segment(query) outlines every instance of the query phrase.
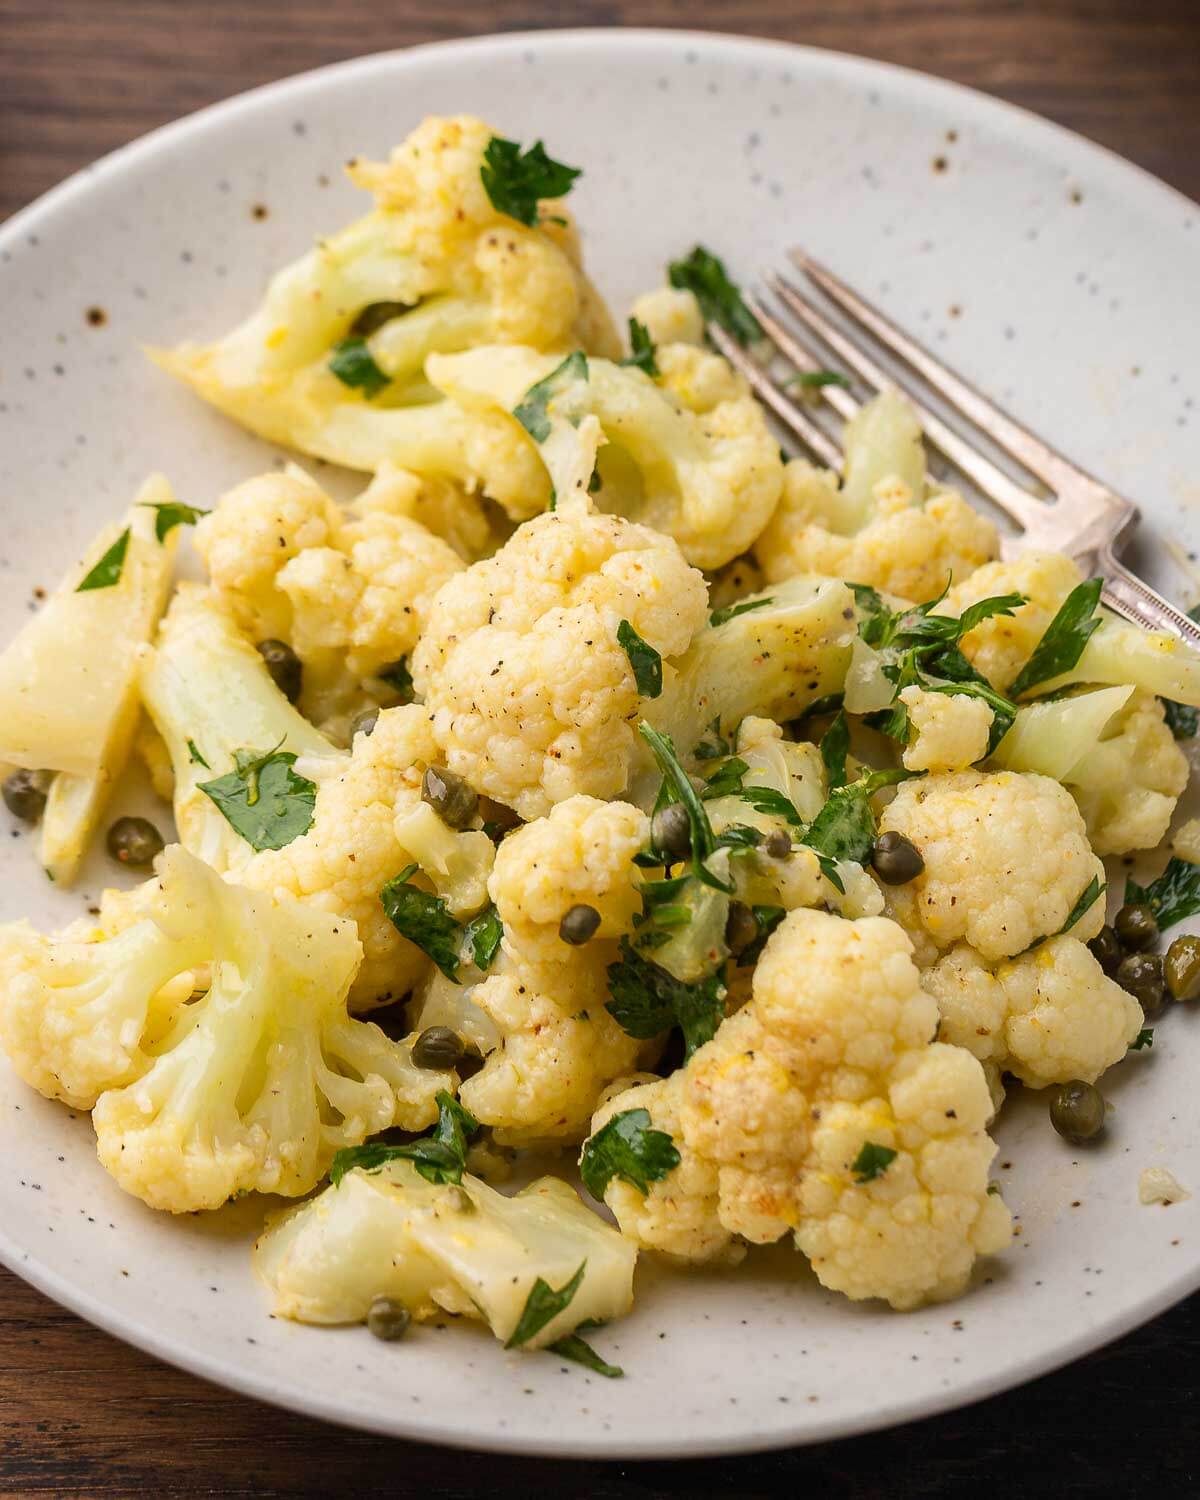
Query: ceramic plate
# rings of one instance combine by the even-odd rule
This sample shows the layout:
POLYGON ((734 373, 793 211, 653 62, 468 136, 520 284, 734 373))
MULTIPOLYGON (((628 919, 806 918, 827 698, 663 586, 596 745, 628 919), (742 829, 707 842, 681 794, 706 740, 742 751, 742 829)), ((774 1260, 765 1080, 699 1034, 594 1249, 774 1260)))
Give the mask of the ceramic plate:
MULTIPOLYGON (((586 169, 574 197, 592 270, 618 313, 697 240, 720 252, 744 280, 799 241, 883 303, 938 351, 1146 508, 1148 572, 1187 605, 1200 590, 1187 539, 1197 537, 1200 372, 1195 347, 1200 210, 1128 164, 1032 117, 942 82, 833 54, 712 36, 612 31, 501 37, 370 58, 274 85, 166 128, 71 180, 0 231, 0 450, 3 454, 0 633, 6 639, 102 519, 120 510, 147 471, 165 470, 183 498, 200 505, 279 456, 207 409, 145 361, 138 345, 220 333, 255 303, 268 274, 364 207, 339 170, 351 154, 383 155, 427 113, 475 112, 515 139, 544 136, 555 154, 586 169)), ((640 1270, 636 1312, 602 1338, 627 1378, 608 1382, 550 1356, 515 1356, 471 1330, 421 1330, 402 1346, 381 1345, 361 1330, 314 1331, 269 1318, 246 1254, 261 1211, 245 1203, 220 1215, 170 1220, 123 1196, 96 1164, 89 1122, 35 1097, 0 1065, 0 1257, 19 1274, 117 1336, 244 1393, 337 1421, 413 1438, 519 1452, 615 1458, 725 1452, 824 1439, 945 1410, 1057 1366, 1148 1318, 1200 1284, 1200 1019, 1181 1013, 1161 1024, 1158 1044, 1109 1075, 1116 1112, 1104 1146, 1074 1153, 1048 1127, 1043 1102, 1018 1099, 1002 1119, 997 1170, 1021 1223, 1011 1253, 985 1267, 965 1300, 902 1316, 821 1291, 791 1253, 762 1252, 731 1278, 640 1270), (1138 1207, 1137 1174, 1152 1163, 1167 1164, 1198 1196, 1169 1210, 1138 1207)), ((112 874, 97 862, 77 893, 55 892, 39 877, 26 839, 0 823, 0 917, 66 921, 112 874)))

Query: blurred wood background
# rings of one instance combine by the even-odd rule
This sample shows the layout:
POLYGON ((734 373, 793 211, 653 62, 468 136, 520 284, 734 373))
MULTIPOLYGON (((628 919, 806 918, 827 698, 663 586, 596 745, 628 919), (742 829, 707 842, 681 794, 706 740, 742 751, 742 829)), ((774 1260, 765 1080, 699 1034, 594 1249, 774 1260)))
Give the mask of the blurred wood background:
MULTIPOLYGON (((1200 1298, 1068 1370, 974 1408, 890 1433, 818 1448, 738 1460, 607 1466, 463 1455, 341 1432, 234 1397, 117 1343, 0 1270, 0 1493, 35 1496, 257 1496, 419 1493, 432 1497, 526 1496, 532 1486, 611 1500, 723 1493, 738 1500, 818 1490, 823 1500, 942 1496, 973 1491, 986 1497, 1184 1495, 1200 1492, 1200 1458, 1192 1416, 1200 1348, 1200 1298)), ((1200 0, 689 0, 582 0, 571 6, 540 0, 463 0, 439 6, 392 0, 0 0, 0 219, 106 152, 167 121, 237 92, 295 72, 373 51, 487 32, 562 26, 652 25, 740 32, 847 50, 943 75, 1039 112, 1128 157, 1193 197, 1200 198, 1200 0)))

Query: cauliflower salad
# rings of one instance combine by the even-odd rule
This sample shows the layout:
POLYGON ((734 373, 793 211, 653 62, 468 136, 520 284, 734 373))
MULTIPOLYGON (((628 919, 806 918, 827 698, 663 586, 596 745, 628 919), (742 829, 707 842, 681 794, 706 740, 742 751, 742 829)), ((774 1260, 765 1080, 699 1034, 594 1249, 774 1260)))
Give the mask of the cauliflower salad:
POLYGON ((583 1334, 630 1311, 638 1256, 735 1269, 754 1247, 787 1240, 825 1288, 907 1310, 965 1292, 977 1258, 1002 1254, 1013 1233, 990 1134, 1008 1089, 1046 1090, 1050 1125, 1075 1144, 1106 1128, 1101 1075, 1153 1041, 1152 1017, 1200 995, 1200 938, 1158 938, 1200 907, 1200 829, 1177 827, 1159 878, 1110 895, 1103 859, 1166 843, 1200 710, 1200 655, 1110 615, 1073 559, 1027 551, 1003 561, 993 525, 929 472, 915 415, 894 391, 875 398, 846 429, 841 473, 787 456, 741 376, 705 343, 706 319, 755 344, 763 335, 717 256, 698 246, 633 306, 624 339, 587 276, 566 198, 580 172, 464 117, 426 119, 386 162, 349 165, 374 206, 275 275, 246 321, 213 342, 153 351, 156 362, 241 426, 300 456, 198 506, 152 476, 0 656, 0 757, 6 806, 29 827, 48 877, 69 886, 94 839, 145 878, 52 934, 19 919, 0 928, 0 1047, 28 1086, 92 1118, 99 1161, 125 1191, 167 1214, 206 1212, 251 1192, 281 1198, 252 1254, 272 1312, 313 1324, 363 1323, 385 1340, 426 1319, 479 1319, 508 1349, 543 1349, 620 1376, 583 1334), (145 762, 162 813, 104 824, 109 794, 133 756, 145 762), (318 461, 368 475, 345 505, 314 477, 318 461), (187 535, 204 581, 176 579, 175 553, 187 535))

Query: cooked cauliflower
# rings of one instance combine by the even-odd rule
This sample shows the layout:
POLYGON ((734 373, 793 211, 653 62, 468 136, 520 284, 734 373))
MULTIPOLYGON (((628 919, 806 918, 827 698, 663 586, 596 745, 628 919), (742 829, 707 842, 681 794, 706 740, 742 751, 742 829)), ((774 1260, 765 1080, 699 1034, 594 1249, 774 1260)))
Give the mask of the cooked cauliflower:
POLYGON ((154 1207, 180 1213, 219 1206, 235 1193, 251 1190, 297 1195, 311 1191, 337 1151, 393 1125, 420 1130, 436 1118, 435 1093, 455 1085, 455 1075, 416 1068, 405 1045, 391 1042, 376 1026, 349 1019, 344 1002, 362 950, 350 924, 293 901, 277 901, 226 882, 177 845, 159 861, 157 883, 144 895, 144 916, 117 936, 92 943, 57 943, 18 923, 4 930, 0 945, 6 981, 0 1003, 0 1036, 19 1074, 42 1092, 93 1111, 100 1160, 121 1186, 154 1207), (194 974, 199 964, 209 965, 208 989, 193 998, 191 982, 164 999, 164 988, 179 974, 194 974))
POLYGON ((942 1017, 938 1036, 1034 1087, 1078 1079, 1092 1082, 1123 1057, 1143 1024, 1142 1012, 1134 997, 1107 977, 1084 943, 1073 935, 1058 936, 1016 958, 989 965, 967 944, 958 944, 926 971, 923 982, 937 1000, 942 1017))
POLYGON ((691 291, 664 286, 644 294, 635 300, 630 311, 632 317, 645 327, 653 344, 657 346, 680 344, 702 346, 705 340, 703 315, 696 297, 691 291))
POLYGON ((781 503, 754 547, 768 584, 803 573, 820 573, 854 580, 915 602, 939 596, 949 579, 962 580, 998 553, 996 527, 952 491, 940 491, 925 501, 900 478, 882 477, 874 487, 869 520, 848 535, 837 531, 841 507, 837 476, 796 459, 786 466, 781 503))
MULTIPOLYGON (((749 548, 773 512, 783 483, 778 445, 743 379, 720 356, 687 344, 662 346, 655 352, 660 374, 655 380, 641 370, 600 359, 567 361, 518 347, 478 348, 460 355, 431 357, 427 367, 430 380, 449 397, 474 411, 513 413, 512 426, 527 433, 546 463, 560 502, 569 489, 562 470, 565 457, 597 434, 602 445, 595 457, 595 501, 600 510, 623 515, 675 538, 688 561, 701 568, 718 568, 749 548), (523 429, 516 420, 540 391, 540 416, 523 429), (597 419, 598 430, 582 423, 588 415, 597 419)), ((590 450, 582 482, 591 479, 593 463, 590 450)))
POLYGON ((1192 818, 1183 824, 1176 830, 1171 842, 1171 853, 1191 864, 1200 864, 1200 818, 1192 818))
POLYGON ((964 695, 927 691, 916 685, 902 690, 898 697, 907 709, 909 721, 914 736, 902 753, 903 764, 908 770, 941 772, 965 769, 984 758, 994 715, 991 707, 981 699, 964 695))
POLYGON ((364 519, 376 513, 408 517, 450 545, 464 562, 469 563, 491 554, 511 531, 511 526, 498 506, 489 507, 479 494, 470 494, 453 481, 433 475, 421 475, 385 461, 378 468, 367 485, 351 504, 351 512, 364 519))
MULTIPOLYGON (((996 1149, 984 1130, 993 1109, 982 1069, 969 1052, 930 1040, 937 1022, 936 1002, 921 989, 908 940, 894 924, 878 917, 852 922, 812 910, 790 913, 769 940, 755 971, 752 1000, 691 1058, 683 1073, 676 1143, 690 1172, 689 1215, 712 1202, 711 1183, 697 1163, 716 1166, 716 1216, 724 1230, 756 1243, 770 1243, 791 1230, 822 1283, 853 1298, 880 1297, 902 1309, 963 1292, 975 1257, 1004 1249, 1010 1237, 1009 1213, 999 1197, 988 1194, 987 1173, 996 1149)), ((679 1236, 658 1217, 657 1200, 631 1200, 611 1183, 605 1199, 635 1236, 678 1253, 700 1252, 699 1232, 679 1236)), ((713 1252, 725 1248, 714 1233, 713 1252)))
MULTIPOLYGON (((212 345, 186 344, 153 356, 215 406, 267 439, 349 466, 372 469, 387 459, 424 471, 425 464, 408 461, 413 451, 454 421, 445 413, 432 428, 422 403, 431 394, 422 374, 427 354, 485 343, 520 343, 548 351, 576 347, 619 358, 620 343, 603 304, 581 270, 578 238, 560 203, 536 228, 523 225, 493 208, 480 177, 491 131, 482 121, 465 117, 426 119, 383 165, 356 161, 348 168, 355 184, 375 194, 374 211, 328 238, 273 278, 259 307, 243 324, 212 345), (367 376, 345 361, 347 340, 367 376)), ((467 479, 472 459, 443 447, 440 472, 467 479)), ((457 419, 488 443, 487 423, 467 424, 457 419)))
POLYGON ((703 576, 687 565, 672 540, 619 518, 566 512, 543 515, 522 527, 499 553, 449 580, 436 595, 412 661, 413 678, 430 714, 432 730, 450 769, 465 777, 475 789, 533 819, 572 795, 613 796, 624 790, 632 760, 640 696, 631 663, 616 634, 623 620, 666 659, 680 654, 706 620, 703 576))
POLYGON ((1136 692, 1108 724, 1098 742, 1073 766, 1063 779, 1082 811, 1093 850, 1101 856, 1157 847, 1164 838, 1177 803, 1189 780, 1189 763, 1166 724, 1162 700, 1146 692, 1136 692))
POLYGON ((362 1322, 377 1296, 396 1298, 420 1321, 445 1313, 483 1319, 500 1341, 511 1339, 538 1278, 558 1291, 584 1266, 586 1270, 570 1303, 525 1344, 532 1350, 558 1341, 585 1321, 606 1322, 630 1311, 636 1249, 583 1205, 570 1185, 543 1177, 509 1198, 467 1173, 460 1184, 443 1185, 426 1182, 410 1162, 400 1159, 373 1170, 353 1169, 338 1184, 272 1223, 254 1246, 255 1269, 270 1293, 274 1314, 304 1322, 328 1324, 362 1322))
MULTIPOLYGON (((924 857, 924 872, 908 884, 886 889, 888 910, 912 936, 923 968, 941 950, 965 939, 986 961, 1019 955, 1037 940, 1057 934, 1093 878, 1104 881, 1104 868, 1089 846, 1082 817, 1068 793, 1058 783, 1039 775, 969 770, 904 782, 880 819, 880 831, 898 831, 913 842, 924 857)), ((1087 941, 1103 926, 1103 902, 1095 902, 1071 929, 1074 937, 1087 941)))
POLYGON ((987 563, 965 579, 957 579, 936 612, 959 616, 969 606, 989 597, 1018 592, 1028 601, 1009 615, 993 615, 962 637, 962 650, 981 673, 1000 691, 1006 690, 1034 650, 1064 599, 1083 578, 1077 564, 1064 555, 1027 550, 1011 560, 987 563))

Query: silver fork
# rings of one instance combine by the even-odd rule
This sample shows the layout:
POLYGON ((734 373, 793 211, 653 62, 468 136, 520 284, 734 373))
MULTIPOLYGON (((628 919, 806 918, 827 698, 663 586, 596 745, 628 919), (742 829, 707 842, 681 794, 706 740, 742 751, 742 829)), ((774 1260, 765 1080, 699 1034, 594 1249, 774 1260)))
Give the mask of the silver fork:
MULTIPOLYGON (((1063 552, 1075 559, 1088 575, 1104 578, 1103 603, 1123 618, 1150 629, 1167 629, 1200 649, 1200 626, 1135 575, 1116 555, 1129 540, 1140 516, 1137 507, 1017 423, 820 264, 799 250, 791 251, 791 260, 842 313, 855 336, 849 337, 796 283, 772 272, 763 279, 780 304, 818 341, 815 350, 761 298, 750 294, 745 300, 778 350, 799 372, 813 372, 824 367, 819 345, 831 350, 874 393, 893 383, 906 393, 933 445, 1021 528, 1019 537, 1004 540, 1005 556, 1027 547, 1063 552), (957 430, 928 408, 906 382, 893 380, 867 351, 870 336, 924 381, 953 409, 1049 489, 1051 499, 1040 499, 1018 484, 957 430)), ((719 351, 743 373, 760 399, 821 462, 840 469, 840 448, 804 405, 792 399, 759 361, 714 322, 707 331, 719 351)), ((831 383, 820 387, 820 396, 846 421, 861 407, 849 389, 831 383)))

